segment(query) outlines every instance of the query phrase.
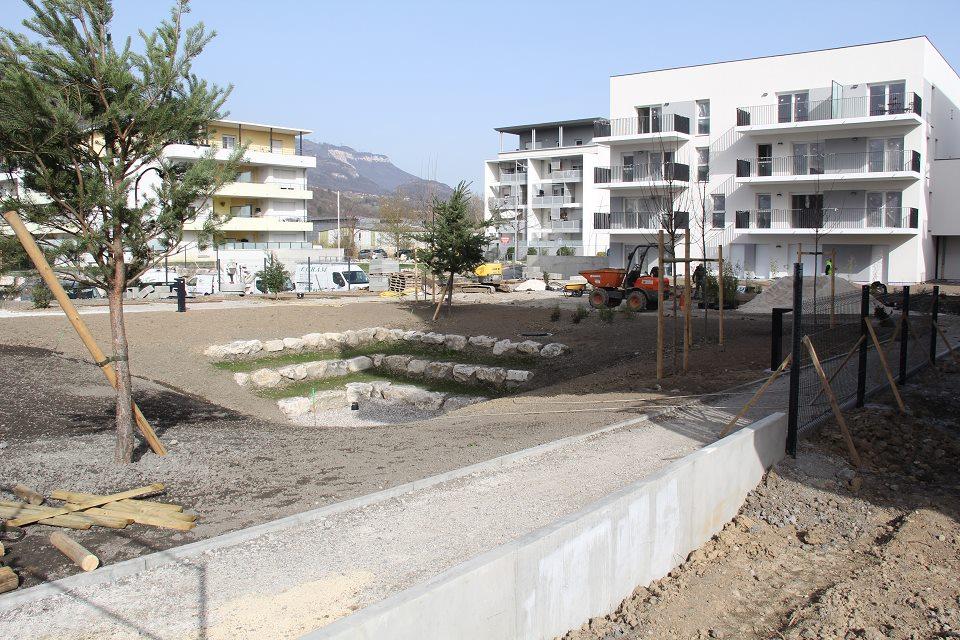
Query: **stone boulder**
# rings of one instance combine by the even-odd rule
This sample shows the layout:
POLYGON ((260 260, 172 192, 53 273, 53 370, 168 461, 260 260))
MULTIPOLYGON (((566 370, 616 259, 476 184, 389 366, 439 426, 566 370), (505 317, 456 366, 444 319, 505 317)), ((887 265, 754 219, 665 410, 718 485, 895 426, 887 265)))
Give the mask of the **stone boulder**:
POLYGON ((270 340, 263 343, 263 347, 264 351, 269 352, 278 352, 284 350, 284 344, 283 340, 278 339, 276 340, 270 340))
POLYGON ((454 334, 447 334, 444 339, 444 345, 446 349, 457 351, 461 351, 465 349, 467 345, 467 339, 465 336, 454 334))
POLYGON ((532 372, 524 370, 507 370, 506 374, 505 383, 507 387, 516 387, 525 384, 531 380, 533 376, 532 372))
POLYGON ((412 385, 405 385, 391 384, 390 386, 383 389, 383 398, 389 402, 403 403, 412 405, 419 409, 426 410, 438 410, 442 405, 446 397, 444 393, 428 391, 412 385))
POLYGON ((343 335, 339 333, 331 332, 327 332, 323 334, 323 338, 326 343, 326 348, 331 349, 335 349, 341 347, 344 343, 343 335))
POLYGON ((370 399, 374 389, 372 384, 361 382, 354 382, 345 384, 347 404, 351 404, 364 399, 370 399))
POLYGON ((569 347, 567 345, 559 343, 550 343, 545 345, 544 345, 540 351, 540 355, 543 357, 550 358, 558 357, 569 351, 569 347))
POLYGON ((424 375, 430 378, 437 379, 448 379, 452 374, 455 363, 439 361, 435 361, 429 363, 425 368, 424 375))
POLYGON ((346 367, 349 372, 357 372, 366 370, 372 368, 373 362, 371 358, 366 356, 359 356, 343 361, 346 363, 346 367))
POLYGON ((420 341, 424 344, 436 345, 440 345, 444 344, 445 337, 444 334, 432 332, 422 334, 420 341))
POLYGON ((306 345, 305 341, 301 338, 289 337, 282 340, 284 348, 289 350, 298 351, 302 350, 306 345))
POLYGON ((277 404, 280 410, 286 417, 291 419, 300 417, 311 412, 314 408, 310 398, 304 397, 293 397, 279 400, 277 404))
POLYGON ((531 340, 527 340, 517 344, 516 347, 517 352, 526 355, 531 355, 539 353, 542 347, 541 343, 531 340))
POLYGON ((507 370, 501 367, 478 367, 475 373, 476 381, 498 387, 502 386, 506 380, 507 370))
POLYGON ((343 360, 328 360, 326 363, 326 370, 324 374, 325 379, 326 378, 346 376, 349 372, 347 361, 343 360))
POLYGON ((407 365, 406 372, 407 374, 417 376, 424 374, 425 369, 430 363, 429 361, 421 359, 412 359, 407 365))
POLYGON ((242 372, 234 373, 233 379, 238 385, 242 387, 247 386, 250 382, 250 374, 242 372))
POLYGON ((401 329, 389 329, 389 341, 399 341, 403 340, 406 333, 406 331, 401 329))
POLYGON ((412 356, 400 355, 389 355, 385 357, 383 362, 385 367, 390 371, 400 373, 405 372, 408 364, 412 360, 412 356))
POLYGON ((365 328, 357 330, 356 333, 359 345, 367 345, 371 344, 377 340, 376 336, 378 328, 374 327, 370 328, 365 328))
POLYGON ((301 364, 296 364, 294 365, 288 365, 277 370, 277 373, 284 378, 296 381, 304 380, 307 376, 307 369, 305 365, 301 364))
POLYGON ((493 346, 492 351, 494 355, 511 355, 517 353, 517 343, 507 339, 497 341, 493 346))
POLYGON ((301 337, 307 348, 323 350, 327 348, 327 341, 323 333, 310 333, 301 337))
POLYGON ((358 332, 351 330, 347 330, 341 334, 342 338, 342 345, 349 347, 355 347, 360 346, 360 338, 358 332))
POLYGON ((423 332, 419 331, 408 331, 403 333, 403 340, 410 342, 420 342, 424 334, 423 332))
POLYGON ((304 364, 305 371, 307 379, 316 380, 326 377, 328 361, 316 361, 304 364))
POLYGON ((374 333, 373 337, 374 341, 379 342, 386 342, 392 340, 392 335, 391 330, 383 327, 377 327, 373 329, 374 333))
POLYGON ((211 345, 204 350, 203 353, 205 356, 216 359, 221 359, 226 357, 226 345, 211 345))
POLYGON ((253 372, 250 376, 250 380, 257 388, 273 388, 279 386, 282 382, 283 378, 277 371, 268 368, 264 368, 253 372))
POLYGON ((378 368, 382 366, 385 356, 384 354, 372 354, 368 357, 370 357, 372 362, 373 368, 378 368))
POLYGON ((478 367, 474 365, 462 364, 456 364, 453 368, 452 374, 455 381, 462 383, 469 383, 475 375, 478 369, 478 367))
POLYGON ((471 345, 483 348, 491 348, 497 343, 497 339, 491 336, 483 335, 471 336, 468 341, 471 345))

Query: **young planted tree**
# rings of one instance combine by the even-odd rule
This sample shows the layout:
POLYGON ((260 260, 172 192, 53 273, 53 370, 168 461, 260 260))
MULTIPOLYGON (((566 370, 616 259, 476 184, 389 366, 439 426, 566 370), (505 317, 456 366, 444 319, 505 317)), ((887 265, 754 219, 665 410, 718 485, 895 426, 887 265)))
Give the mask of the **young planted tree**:
POLYGON ((485 222, 477 221, 471 214, 469 185, 465 182, 460 182, 449 199, 445 201, 435 198, 432 207, 432 215, 422 221, 424 231, 415 238, 425 246, 418 251, 418 257, 436 277, 447 277, 446 291, 448 312, 452 304, 453 283, 455 274, 473 270, 484 261, 484 253, 488 240, 484 232, 485 222))
POLYGON ((283 263, 271 255, 261 271, 257 272, 256 277, 260 279, 262 285, 266 291, 274 295, 275 299, 279 298, 279 294, 287 289, 287 285, 291 278, 290 274, 286 269, 283 263))
POLYGON ((397 255, 401 250, 406 248, 416 229, 414 224, 415 212, 411 203, 401 194, 398 193, 381 199, 379 209, 379 224, 375 227, 376 231, 385 235, 389 244, 393 247, 397 255))
MULTIPOLYGON (((115 458, 123 462, 131 462, 133 447, 131 380, 122 298, 128 283, 177 249, 182 240, 184 224, 197 218, 216 190, 235 176, 242 148, 222 163, 209 154, 189 163, 176 164, 166 160, 165 149, 171 144, 202 139, 207 123, 219 117, 228 91, 196 78, 191 66, 214 35, 200 23, 185 28, 183 22, 189 8, 187 0, 178 0, 169 15, 153 32, 142 32, 136 51, 130 38, 121 41, 110 32, 114 12, 110 0, 25 0, 34 13, 23 25, 32 35, 0 29, 0 155, 13 169, 22 172, 25 193, 42 193, 42 199, 12 194, 2 200, 3 211, 16 210, 28 221, 58 232, 63 239, 44 246, 61 277, 106 290, 109 300, 113 359, 117 375, 115 458), (136 187, 138 179, 151 169, 157 170, 155 188, 136 187)), ((225 219, 210 212, 203 226, 209 234, 225 219)))

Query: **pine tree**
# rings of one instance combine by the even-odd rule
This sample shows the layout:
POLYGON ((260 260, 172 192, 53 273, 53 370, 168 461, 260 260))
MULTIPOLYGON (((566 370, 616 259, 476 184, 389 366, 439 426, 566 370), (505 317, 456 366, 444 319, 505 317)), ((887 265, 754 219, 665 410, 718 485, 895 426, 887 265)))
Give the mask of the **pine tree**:
POLYGON ((274 294, 275 299, 279 298, 279 294, 287 289, 287 285, 291 278, 290 274, 286 269, 283 263, 271 255, 269 259, 262 270, 256 273, 256 277, 260 279, 261 284, 267 292, 274 294))
POLYGON ((418 250, 417 256, 435 276, 448 278, 446 292, 448 311, 451 307, 454 274, 471 271, 484 261, 485 248, 488 243, 484 228, 484 223, 476 221, 471 211, 470 202, 471 197, 468 183, 461 181, 447 201, 433 198, 431 217, 422 221, 424 232, 416 236, 417 240, 426 246, 418 250))
MULTIPOLYGON (((202 140, 207 123, 218 118, 229 90, 209 84, 192 74, 191 66, 214 35, 200 23, 185 28, 183 21, 189 10, 188 0, 178 0, 167 18, 152 32, 141 31, 138 52, 128 36, 119 47, 110 30, 114 12, 110 0, 25 0, 34 13, 22 24, 34 37, 0 28, 0 155, 13 171, 22 172, 24 191, 3 199, 4 211, 16 208, 27 221, 55 231, 66 238, 46 247, 60 276, 108 291, 113 357, 118 378, 116 405, 116 460, 131 462, 133 447, 131 381, 122 297, 127 284, 175 250, 182 240, 184 224, 195 219, 217 189, 234 178, 242 147, 225 162, 216 161, 211 153, 191 163, 173 164, 165 158, 164 149, 174 143, 202 140), (159 186, 134 198, 136 181, 149 169, 159 170, 159 186), (45 198, 29 197, 30 192, 42 194, 45 198)), ((211 213, 203 225, 210 235, 224 219, 211 213)))

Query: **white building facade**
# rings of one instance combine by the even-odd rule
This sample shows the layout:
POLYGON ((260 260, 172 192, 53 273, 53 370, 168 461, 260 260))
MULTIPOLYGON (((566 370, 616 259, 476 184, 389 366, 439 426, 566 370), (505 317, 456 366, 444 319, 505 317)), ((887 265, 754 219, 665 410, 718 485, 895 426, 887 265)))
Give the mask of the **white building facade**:
POLYGON ((960 158, 960 101, 960 78, 926 37, 834 49, 623 75, 611 78, 609 119, 594 119, 582 148, 550 147, 557 135, 544 136, 544 125, 497 130, 519 136, 520 151, 503 151, 486 165, 485 197, 516 196, 524 201, 520 212, 527 232, 519 237, 532 243, 556 217, 556 210, 536 206, 534 198, 542 191, 542 161, 580 152, 584 178, 571 189, 574 200, 560 219, 579 230, 575 238, 578 255, 608 252, 612 266, 619 266, 634 245, 656 243, 657 231, 667 225, 689 234, 694 248, 707 236, 707 254, 714 254, 719 244, 745 277, 770 278, 788 274, 800 248, 806 255, 820 250, 821 256, 803 255, 805 274, 822 268, 822 258, 835 253, 837 273, 858 282, 914 283, 937 278, 960 278, 960 158), (511 165, 528 167, 527 190, 511 191, 503 186, 511 165))

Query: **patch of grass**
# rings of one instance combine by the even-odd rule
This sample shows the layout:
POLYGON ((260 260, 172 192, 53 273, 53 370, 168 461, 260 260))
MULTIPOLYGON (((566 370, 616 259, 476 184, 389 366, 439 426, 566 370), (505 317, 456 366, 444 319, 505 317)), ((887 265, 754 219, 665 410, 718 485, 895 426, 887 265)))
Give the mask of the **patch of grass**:
POLYGON ((580 304, 576 309, 573 315, 572 320, 573 324, 578 324, 589 315, 589 312, 584 305, 580 304))
POLYGON ((331 359, 345 359, 363 355, 369 355, 380 353, 387 355, 407 355, 433 360, 453 361, 458 363, 497 366, 512 368, 532 369, 543 362, 535 355, 494 355, 489 350, 467 349, 460 351, 448 350, 442 345, 429 345, 421 343, 399 341, 397 342, 380 342, 358 347, 346 347, 342 349, 318 350, 285 353, 248 360, 228 361, 215 362, 213 366, 219 369, 234 372, 249 372, 264 368, 276 368, 288 365, 331 359))
POLYGON ((561 317, 561 310, 559 304, 557 304, 552 308, 550 316, 550 320, 554 322, 559 321, 561 317))
POLYGON ((343 388, 347 383, 383 381, 399 384, 412 384, 428 390, 457 395, 495 397, 506 395, 508 391, 481 386, 468 385, 449 380, 437 380, 413 377, 387 372, 380 373, 356 372, 344 376, 315 380, 308 380, 281 387, 257 391, 258 396, 275 400, 298 396, 310 396, 312 392, 317 392, 343 388))
POLYGON ((608 323, 613 323, 614 319, 614 309, 607 307, 605 307, 598 310, 598 314, 601 321, 608 323))

